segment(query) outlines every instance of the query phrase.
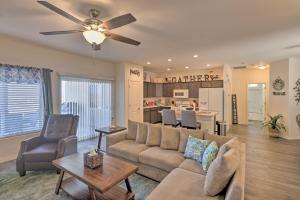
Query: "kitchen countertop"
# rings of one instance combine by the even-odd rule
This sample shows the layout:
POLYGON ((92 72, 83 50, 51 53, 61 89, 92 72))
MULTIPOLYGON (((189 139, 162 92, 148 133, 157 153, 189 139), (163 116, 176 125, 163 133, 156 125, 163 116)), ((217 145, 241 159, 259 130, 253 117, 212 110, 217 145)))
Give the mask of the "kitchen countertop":
MULTIPOLYGON (((200 116, 213 117, 217 115, 219 113, 212 111, 196 111, 195 110, 196 116, 200 116)), ((175 111, 176 115, 181 115, 181 111, 179 110, 177 110, 175 111)), ((159 113, 162 113, 162 111, 159 111, 159 113)))
POLYGON ((170 107, 172 106, 159 105, 155 105, 153 106, 145 106, 142 108, 147 109, 153 108, 164 107, 170 107))

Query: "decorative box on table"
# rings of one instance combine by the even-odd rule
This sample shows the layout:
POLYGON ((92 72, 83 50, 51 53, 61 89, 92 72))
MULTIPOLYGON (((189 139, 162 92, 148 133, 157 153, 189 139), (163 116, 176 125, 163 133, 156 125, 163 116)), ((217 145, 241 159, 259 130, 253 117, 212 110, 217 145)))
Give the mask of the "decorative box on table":
POLYGON ((97 152, 94 150, 91 152, 84 153, 84 165, 92 169, 96 168, 102 165, 103 163, 103 153, 99 152, 97 152))

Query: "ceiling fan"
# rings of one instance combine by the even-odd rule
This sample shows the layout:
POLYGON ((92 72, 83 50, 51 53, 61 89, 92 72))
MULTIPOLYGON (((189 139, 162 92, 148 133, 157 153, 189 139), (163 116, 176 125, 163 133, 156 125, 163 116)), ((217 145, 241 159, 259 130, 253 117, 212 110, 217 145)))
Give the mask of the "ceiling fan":
POLYGON ((140 45, 140 42, 126 37, 109 32, 111 30, 131 23, 136 21, 136 18, 130 13, 119 16, 106 21, 102 21, 98 18, 100 14, 100 11, 96 9, 89 9, 89 16, 91 17, 83 21, 62 10, 61 9, 46 1, 37 1, 37 2, 56 13, 80 25, 82 27, 78 30, 55 31, 47 32, 40 32, 40 34, 45 35, 56 35, 65 34, 82 33, 87 42, 89 42, 94 50, 101 50, 101 45, 105 39, 112 39, 121 42, 137 46, 140 45))

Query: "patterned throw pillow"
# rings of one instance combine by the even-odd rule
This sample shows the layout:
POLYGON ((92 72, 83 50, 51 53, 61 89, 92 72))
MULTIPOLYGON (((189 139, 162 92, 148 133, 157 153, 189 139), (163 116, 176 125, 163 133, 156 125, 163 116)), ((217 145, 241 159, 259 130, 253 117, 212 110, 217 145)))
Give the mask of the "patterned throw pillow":
POLYGON ((209 143, 210 142, 206 140, 202 140, 194 137, 190 135, 189 134, 188 140, 184 154, 184 157, 199 161, 200 162, 202 162, 202 157, 205 150, 209 143))
POLYGON ((213 161, 217 156, 218 152, 218 146, 216 142, 214 141, 212 142, 211 142, 205 150, 203 154, 202 163, 203 170, 206 172, 213 161))

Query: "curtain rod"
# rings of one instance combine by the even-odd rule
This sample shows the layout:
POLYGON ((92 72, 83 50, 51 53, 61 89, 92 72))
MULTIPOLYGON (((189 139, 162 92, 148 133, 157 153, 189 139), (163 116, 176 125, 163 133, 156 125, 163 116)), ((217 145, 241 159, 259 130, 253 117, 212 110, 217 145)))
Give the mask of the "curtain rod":
MULTIPOLYGON (((0 65, 6 65, 18 67, 28 67, 31 68, 29 67, 31 66, 14 65, 12 64, 6 64, 0 63, 0 65)), ((33 67, 31 67, 32 68, 43 69, 47 69, 51 71, 49 72, 53 72, 54 70, 47 68, 33 67)))

